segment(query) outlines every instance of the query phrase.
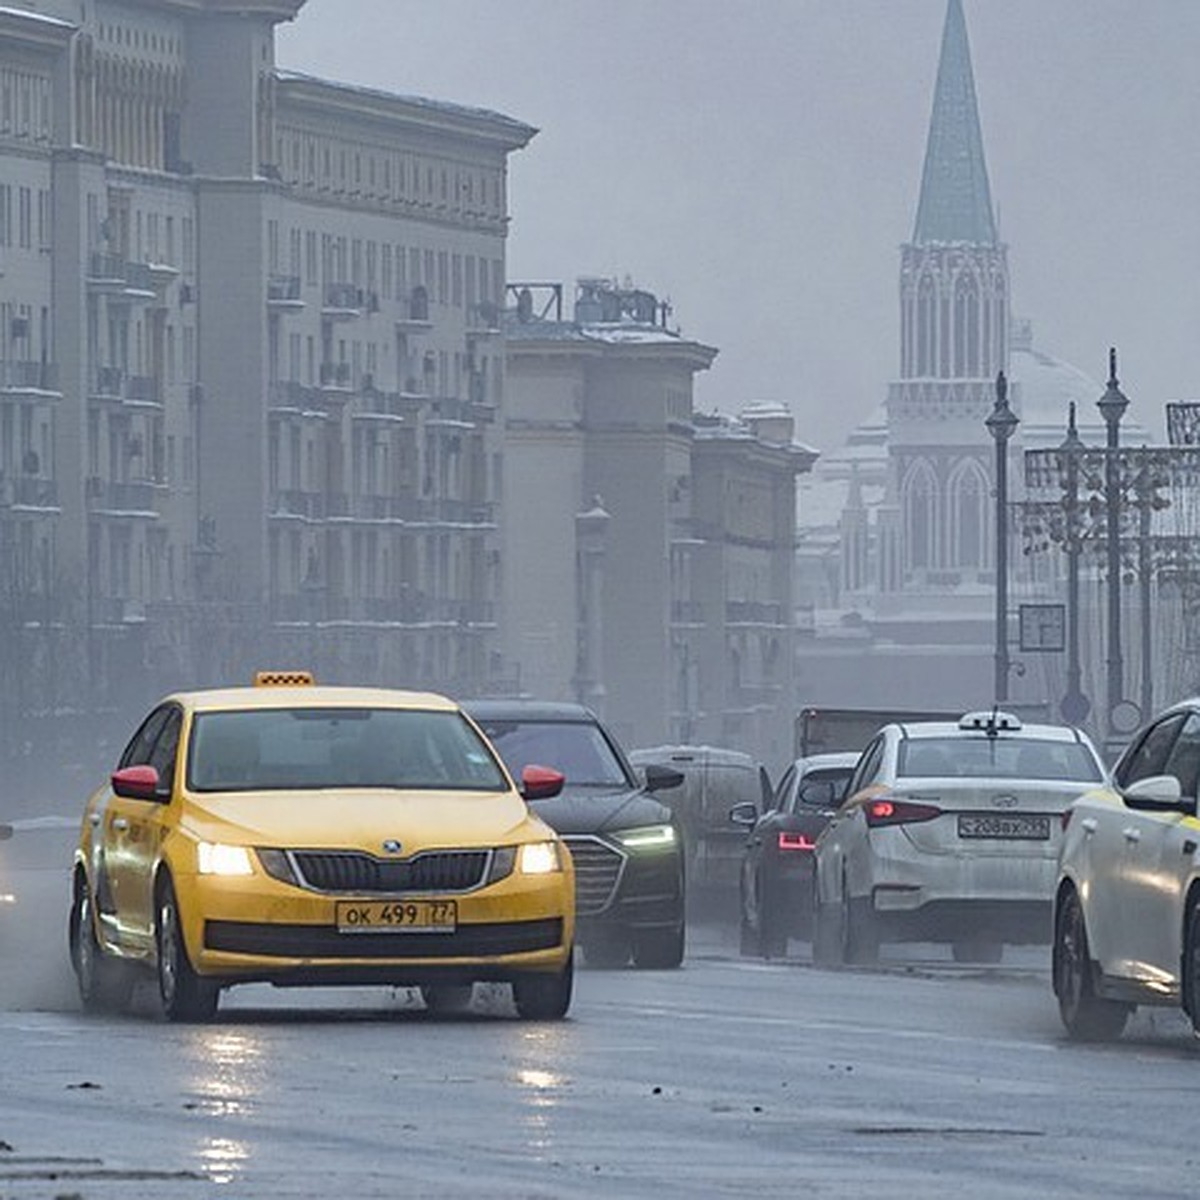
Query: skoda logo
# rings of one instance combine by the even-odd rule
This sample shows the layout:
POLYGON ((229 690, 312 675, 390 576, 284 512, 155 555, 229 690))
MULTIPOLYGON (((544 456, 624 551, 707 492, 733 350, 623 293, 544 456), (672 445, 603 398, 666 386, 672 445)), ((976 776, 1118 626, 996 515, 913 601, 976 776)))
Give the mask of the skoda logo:
POLYGON ((400 854, 402 850, 402 844, 399 840, 393 839, 388 839, 382 842, 383 851, 388 854, 400 854))
POLYGON ((1000 794, 992 796, 992 802, 995 807, 1008 809, 1016 807, 1018 803, 1018 799, 1016 795, 1010 794, 1000 794))

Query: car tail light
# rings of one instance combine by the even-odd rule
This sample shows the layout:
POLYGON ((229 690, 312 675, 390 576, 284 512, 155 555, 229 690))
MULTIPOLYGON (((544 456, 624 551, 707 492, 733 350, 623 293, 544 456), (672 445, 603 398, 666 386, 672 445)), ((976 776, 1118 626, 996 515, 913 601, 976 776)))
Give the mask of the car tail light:
POLYGON ((868 802, 863 806, 868 827, 875 827, 922 822, 934 819, 942 815, 942 810, 933 805, 891 798, 879 798, 868 802))
POLYGON ((778 835, 778 850, 783 851, 801 851, 812 852, 815 847, 815 839, 804 833, 780 831, 778 835))

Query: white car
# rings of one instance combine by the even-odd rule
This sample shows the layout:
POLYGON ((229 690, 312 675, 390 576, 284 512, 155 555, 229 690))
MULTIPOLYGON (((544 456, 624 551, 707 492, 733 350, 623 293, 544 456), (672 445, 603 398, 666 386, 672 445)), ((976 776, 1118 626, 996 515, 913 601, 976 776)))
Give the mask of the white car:
POLYGON ((816 841, 813 955, 821 963, 872 962, 882 942, 949 942, 957 961, 997 962, 1006 943, 1045 943, 1050 941, 1052 904, 1063 813, 1080 792, 1103 783, 1106 771, 1093 744, 1081 730, 1059 725, 1025 725, 1011 713, 990 710, 965 714, 958 722, 921 722, 885 725, 868 744, 848 785, 848 797, 816 841))
POLYGON ((1136 735, 1113 769, 1112 785, 1080 796, 1068 811, 1055 898, 1053 957, 1053 986, 1068 1034, 1084 1041, 1118 1037, 1135 1005, 1180 1005, 1200 1032, 1200 821, 1197 817, 1197 793, 1200 770, 1200 696, 1169 707, 1136 735))

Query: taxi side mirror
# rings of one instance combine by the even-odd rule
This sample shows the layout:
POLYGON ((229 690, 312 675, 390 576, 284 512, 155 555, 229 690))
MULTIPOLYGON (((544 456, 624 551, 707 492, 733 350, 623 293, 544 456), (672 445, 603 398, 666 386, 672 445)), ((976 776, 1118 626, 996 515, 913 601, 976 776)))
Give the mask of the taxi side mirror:
POLYGON ((12 826, 4 823, 0 823, 0 841, 5 841, 11 839, 14 834, 14 830, 12 826))
POLYGON ((731 823, 748 829, 754 826, 758 820, 758 810, 752 801, 742 801, 730 808, 728 816, 731 823))
POLYGON ((159 776, 156 768, 149 765, 136 765, 115 771, 111 777, 111 784, 115 794, 123 798, 152 801, 163 799, 159 792, 159 776))
POLYGON ((1194 815, 1196 811, 1196 799, 1183 796, 1180 781, 1174 776, 1165 774, 1146 777, 1137 781, 1122 791, 1122 797, 1129 808, 1145 811, 1176 811, 1194 815))

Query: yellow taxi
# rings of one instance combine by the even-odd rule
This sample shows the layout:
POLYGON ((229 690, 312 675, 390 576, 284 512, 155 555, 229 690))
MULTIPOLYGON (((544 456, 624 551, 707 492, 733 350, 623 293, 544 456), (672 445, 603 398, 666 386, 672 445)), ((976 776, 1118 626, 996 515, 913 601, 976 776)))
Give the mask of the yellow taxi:
POLYGON ((476 725, 453 701, 434 694, 318 685, 304 672, 259 673, 254 686, 174 694, 158 703, 134 733, 109 781, 87 800, 73 872, 70 949, 83 1006, 91 1011, 125 1004, 140 969, 155 973, 164 1014, 171 1020, 205 1020, 215 1013, 222 988, 254 980, 284 986, 381 984, 419 987, 427 1007, 443 1011, 467 1004, 475 981, 510 982, 517 1013, 527 1019, 561 1019, 571 1005, 575 885, 570 855, 553 831, 530 811, 525 801, 558 793, 563 776, 540 766, 527 768, 518 787, 476 725))

